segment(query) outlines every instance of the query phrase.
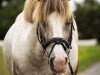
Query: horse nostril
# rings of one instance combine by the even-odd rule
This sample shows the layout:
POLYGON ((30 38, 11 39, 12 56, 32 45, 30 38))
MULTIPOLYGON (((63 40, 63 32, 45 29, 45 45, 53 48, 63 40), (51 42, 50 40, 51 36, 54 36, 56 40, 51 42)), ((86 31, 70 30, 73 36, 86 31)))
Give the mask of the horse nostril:
POLYGON ((53 64, 53 62, 55 58, 56 57, 54 57, 50 59, 50 63, 51 61, 53 64))
POLYGON ((66 56, 65 60, 65 64, 66 64, 68 60, 66 56))
POLYGON ((54 70, 54 64, 53 64, 55 57, 54 57, 50 59, 50 66, 51 70, 54 70))

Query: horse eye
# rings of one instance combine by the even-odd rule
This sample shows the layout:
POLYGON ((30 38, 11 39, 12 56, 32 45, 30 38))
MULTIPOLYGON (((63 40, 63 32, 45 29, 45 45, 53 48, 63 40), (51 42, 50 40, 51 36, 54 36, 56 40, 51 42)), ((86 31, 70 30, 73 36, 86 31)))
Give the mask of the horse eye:
POLYGON ((44 28, 46 28, 46 26, 45 22, 42 22, 43 29, 44 28))
POLYGON ((66 26, 70 26, 71 24, 72 23, 67 21, 65 24, 66 26))
POLYGON ((72 24, 73 20, 72 16, 70 19, 66 21, 65 25, 68 26, 70 26, 72 24))
POLYGON ((45 30, 48 24, 44 22, 43 21, 42 25, 45 30))

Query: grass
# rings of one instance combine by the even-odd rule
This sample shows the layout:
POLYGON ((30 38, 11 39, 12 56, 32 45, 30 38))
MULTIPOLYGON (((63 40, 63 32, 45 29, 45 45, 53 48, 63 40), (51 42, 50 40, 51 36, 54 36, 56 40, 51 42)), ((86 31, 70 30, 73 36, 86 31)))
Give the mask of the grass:
POLYGON ((94 46, 90 47, 92 46, 88 47, 81 47, 83 46, 79 47, 79 71, 83 71, 84 70, 88 67, 98 62, 100 62, 100 45, 96 46, 94 46))
MULTIPOLYGON (((100 61, 100 45, 96 45, 98 46, 91 46, 93 47, 89 46, 91 47, 86 47, 80 46, 79 49, 79 71, 83 71, 84 70, 90 66, 100 61)), ((3 55, 2 50, 0 47, 0 75, 10 75, 4 63, 3 55)))

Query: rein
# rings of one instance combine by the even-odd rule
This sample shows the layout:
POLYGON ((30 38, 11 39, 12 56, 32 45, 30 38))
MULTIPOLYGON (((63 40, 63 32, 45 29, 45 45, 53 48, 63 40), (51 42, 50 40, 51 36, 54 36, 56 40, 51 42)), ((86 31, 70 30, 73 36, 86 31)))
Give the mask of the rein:
MULTIPOLYGON (((51 54, 55 46, 58 44, 62 46, 68 57, 69 63, 68 61, 69 68, 71 72, 72 75, 75 75, 75 72, 74 72, 71 64, 70 61, 69 57, 70 51, 72 48, 72 41, 73 29, 75 31, 73 24, 73 19, 72 17, 70 21, 71 29, 69 33, 69 37, 67 41, 63 38, 58 37, 52 38, 47 41, 46 40, 45 36, 43 35, 43 31, 42 31, 40 26, 38 24, 37 31, 37 36, 39 41, 43 48, 43 50, 46 56, 48 61, 49 61, 51 54), (49 54, 47 53, 46 48, 51 44, 53 43, 53 45, 49 54)), ((52 68, 50 65, 51 69, 52 69, 52 68)), ((56 75, 55 73, 54 75, 56 75)))

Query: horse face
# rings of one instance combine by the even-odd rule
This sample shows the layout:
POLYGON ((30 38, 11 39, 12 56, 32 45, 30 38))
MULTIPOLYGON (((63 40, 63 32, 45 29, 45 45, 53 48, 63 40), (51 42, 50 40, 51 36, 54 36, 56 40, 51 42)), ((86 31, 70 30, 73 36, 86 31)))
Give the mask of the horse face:
MULTIPOLYGON (((52 35, 51 38, 56 38, 54 37, 63 38, 66 39, 64 40, 68 39, 69 35, 70 26, 66 25, 66 20, 64 20, 64 18, 58 14, 57 13, 53 13, 51 14, 50 15, 48 21, 50 26, 51 26, 52 35)), ((68 58, 66 53, 63 47, 61 46, 63 45, 58 44, 57 46, 56 44, 51 54, 49 62, 50 62, 51 69, 57 72, 57 73, 61 73, 66 71, 66 65, 68 61, 67 62, 68 59, 66 58, 68 58)), ((49 46, 48 50, 47 48, 48 51, 49 53, 52 46, 51 47, 49 46)))
MULTIPOLYGON (((52 38, 65 38, 63 39, 67 40, 69 36, 70 26, 62 16, 56 12, 54 12, 50 14, 47 21, 47 25, 45 22, 45 24, 43 23, 44 26, 42 27, 44 36, 45 36, 46 40, 46 41, 52 38)), ((51 53, 52 46, 53 48, 54 43, 52 43, 48 46, 47 46, 46 50, 48 55, 49 54, 50 54, 49 61, 52 72, 53 71, 57 73, 62 73, 66 71, 66 65, 68 61, 67 62, 68 58, 67 55, 62 45, 60 44, 56 44, 53 49, 51 53)))

